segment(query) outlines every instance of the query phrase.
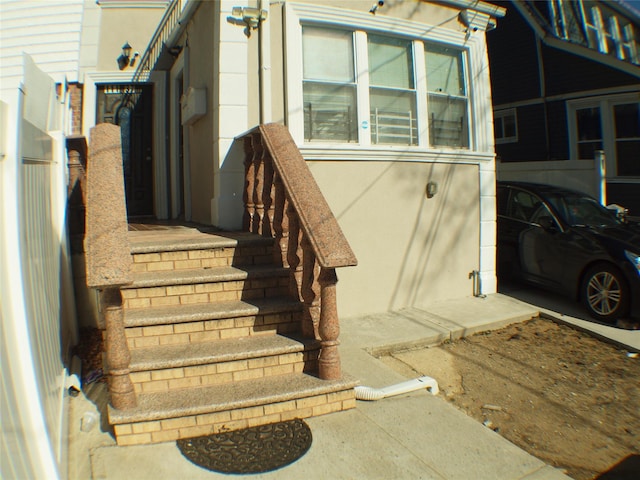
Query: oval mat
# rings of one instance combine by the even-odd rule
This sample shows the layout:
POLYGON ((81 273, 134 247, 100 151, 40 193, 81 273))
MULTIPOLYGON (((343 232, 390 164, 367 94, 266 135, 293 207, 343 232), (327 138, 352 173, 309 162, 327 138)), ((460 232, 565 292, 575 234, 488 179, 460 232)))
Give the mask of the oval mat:
POLYGON ((208 470, 224 473, 243 474, 252 474, 266 472, 278 469, 290 464, 304 455, 311 446, 312 434, 307 424, 299 419, 294 420, 195 438, 178 440, 177 444, 183 455, 192 462, 208 470))

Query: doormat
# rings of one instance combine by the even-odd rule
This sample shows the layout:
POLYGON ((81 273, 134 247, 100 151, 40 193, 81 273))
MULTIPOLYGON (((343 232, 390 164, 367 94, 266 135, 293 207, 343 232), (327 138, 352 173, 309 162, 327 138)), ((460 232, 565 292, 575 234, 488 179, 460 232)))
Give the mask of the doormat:
POLYGON ((178 440, 177 445, 184 456, 192 462, 199 466, 212 471, 230 474, 254 474, 272 471, 289 465, 304 455, 310 447, 312 442, 312 435, 309 427, 303 420, 294 420, 195 438, 178 440))

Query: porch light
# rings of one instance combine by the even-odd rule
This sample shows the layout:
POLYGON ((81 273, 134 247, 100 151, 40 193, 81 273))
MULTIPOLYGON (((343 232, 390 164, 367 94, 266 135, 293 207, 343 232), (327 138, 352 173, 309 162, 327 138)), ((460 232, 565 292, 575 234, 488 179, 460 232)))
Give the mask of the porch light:
POLYGON ((133 67, 135 63, 136 59, 140 54, 136 51, 132 59, 131 56, 132 48, 128 41, 122 46, 122 51, 121 55, 120 55, 117 60, 120 71, 129 66, 133 67))
POLYGON ((128 42, 126 42, 122 47, 122 54, 125 58, 129 59, 131 54, 132 48, 128 42))

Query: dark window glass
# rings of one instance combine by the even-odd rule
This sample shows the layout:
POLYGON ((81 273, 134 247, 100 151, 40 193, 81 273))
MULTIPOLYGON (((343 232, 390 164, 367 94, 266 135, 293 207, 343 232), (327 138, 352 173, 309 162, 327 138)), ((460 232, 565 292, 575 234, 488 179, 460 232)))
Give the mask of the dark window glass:
POLYGON ((511 196, 511 200, 509 204, 509 216, 521 220, 529 222, 537 212, 539 208, 544 208, 542 202, 536 197, 526 192, 518 190, 514 190, 511 196))
POLYGON ((640 176, 640 103, 623 104, 615 105, 613 109, 615 126, 616 142, 617 174, 621 176, 640 176))
POLYGON ((640 104, 636 103, 629 104, 614 105, 614 113, 616 133, 616 138, 640 138, 640 104))

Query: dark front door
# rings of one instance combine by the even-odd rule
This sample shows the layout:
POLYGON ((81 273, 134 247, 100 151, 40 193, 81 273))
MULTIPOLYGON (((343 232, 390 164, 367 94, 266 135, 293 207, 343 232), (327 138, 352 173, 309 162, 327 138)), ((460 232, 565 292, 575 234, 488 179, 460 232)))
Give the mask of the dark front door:
POLYGON ((98 87, 97 123, 112 123, 121 126, 122 146, 122 154, 124 174, 127 211, 129 217, 142 216, 150 216, 154 215, 153 202, 153 169, 152 146, 152 87, 136 85, 102 85, 98 87))

